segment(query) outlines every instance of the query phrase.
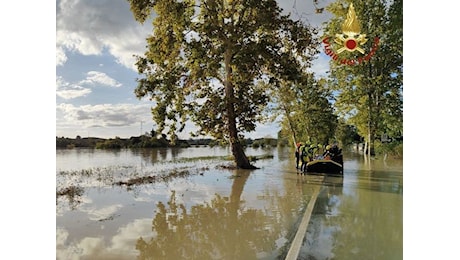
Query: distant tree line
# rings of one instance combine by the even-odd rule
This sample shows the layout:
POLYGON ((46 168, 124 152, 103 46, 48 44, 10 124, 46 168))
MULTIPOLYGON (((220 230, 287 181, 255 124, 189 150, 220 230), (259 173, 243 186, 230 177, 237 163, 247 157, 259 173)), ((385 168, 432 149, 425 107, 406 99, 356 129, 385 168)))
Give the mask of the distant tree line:
MULTIPOLYGON (((176 139, 174 143, 167 139, 164 134, 158 137, 154 137, 147 135, 135 136, 128 138, 123 138, 117 137, 108 139, 92 137, 83 137, 77 136, 76 138, 60 137, 56 137, 56 148, 66 148, 68 149, 82 147, 86 148, 107 149, 136 148, 149 148, 172 147, 176 147, 185 148, 193 146, 225 146, 229 144, 227 143, 209 138, 193 139, 184 140, 176 139)), ((262 147, 275 147, 279 145, 285 145, 287 144, 283 141, 278 142, 278 140, 274 138, 268 138, 250 139, 251 138, 241 140, 242 146, 251 146, 255 148, 262 147)))

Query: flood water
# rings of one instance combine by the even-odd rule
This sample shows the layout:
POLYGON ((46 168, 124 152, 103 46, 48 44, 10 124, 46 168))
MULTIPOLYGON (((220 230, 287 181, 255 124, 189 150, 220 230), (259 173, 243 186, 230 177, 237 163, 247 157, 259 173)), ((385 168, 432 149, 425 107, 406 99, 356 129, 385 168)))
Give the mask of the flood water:
POLYGON ((56 259, 284 259, 307 204, 319 189, 317 198, 298 259, 403 259, 403 186, 402 161, 379 158, 365 161, 361 154, 349 153, 344 154, 344 177, 303 176, 296 174, 293 152, 290 148, 246 149, 246 155, 264 157, 253 164, 261 169, 249 171, 229 169, 228 157, 231 153, 230 149, 218 147, 194 147, 181 149, 108 150, 84 149, 56 150, 56 259))

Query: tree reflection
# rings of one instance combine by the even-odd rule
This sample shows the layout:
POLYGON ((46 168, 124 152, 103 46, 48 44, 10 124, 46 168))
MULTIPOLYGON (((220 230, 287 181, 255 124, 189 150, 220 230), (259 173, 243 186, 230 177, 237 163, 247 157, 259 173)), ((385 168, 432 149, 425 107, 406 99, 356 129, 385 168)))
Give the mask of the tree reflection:
POLYGON ((370 181, 357 188, 352 194, 342 193, 342 186, 325 180, 325 186, 316 202, 311 222, 308 228, 307 240, 304 244, 305 249, 301 259, 329 259, 337 257, 341 259, 402 259, 402 202, 401 195, 397 193, 381 192, 386 190, 370 181))
POLYGON ((233 183, 230 197, 224 197, 218 194, 208 203, 193 205, 188 212, 183 204, 177 203, 174 191, 166 205, 160 202, 156 205, 158 209, 153 219, 152 226, 154 237, 150 239, 139 238, 135 248, 140 251, 139 258, 143 259, 256 259, 258 252, 269 252, 275 249, 275 241, 278 234, 276 230, 269 228, 267 223, 271 222, 262 210, 244 208, 244 204, 240 199, 244 185, 250 173, 242 171, 237 173, 233 183))

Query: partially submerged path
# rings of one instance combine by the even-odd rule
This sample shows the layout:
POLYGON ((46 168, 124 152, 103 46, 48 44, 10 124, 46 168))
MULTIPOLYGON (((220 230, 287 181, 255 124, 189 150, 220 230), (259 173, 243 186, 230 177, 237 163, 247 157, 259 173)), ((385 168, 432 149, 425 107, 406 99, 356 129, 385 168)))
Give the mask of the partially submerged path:
MULTIPOLYGON (((315 185, 312 196, 307 206, 295 236, 292 242, 289 250, 286 256, 285 260, 296 260, 299 254, 307 229, 313 209, 322 186, 323 185, 315 185)), ((315 182, 322 183, 325 177, 323 176, 319 176, 318 179, 315 179, 315 182)))

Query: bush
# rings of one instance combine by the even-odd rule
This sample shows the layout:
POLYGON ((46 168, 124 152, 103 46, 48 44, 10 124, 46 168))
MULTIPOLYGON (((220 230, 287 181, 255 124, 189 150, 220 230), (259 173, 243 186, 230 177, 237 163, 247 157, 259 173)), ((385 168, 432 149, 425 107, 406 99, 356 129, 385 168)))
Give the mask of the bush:
POLYGON ((99 149, 120 149, 124 147, 119 139, 109 139, 104 141, 96 143, 96 148, 99 149))
POLYGON ((387 154, 395 158, 403 158, 403 142, 399 141, 395 141, 388 143, 381 143, 380 141, 376 141, 375 144, 375 150, 377 154, 387 154))

